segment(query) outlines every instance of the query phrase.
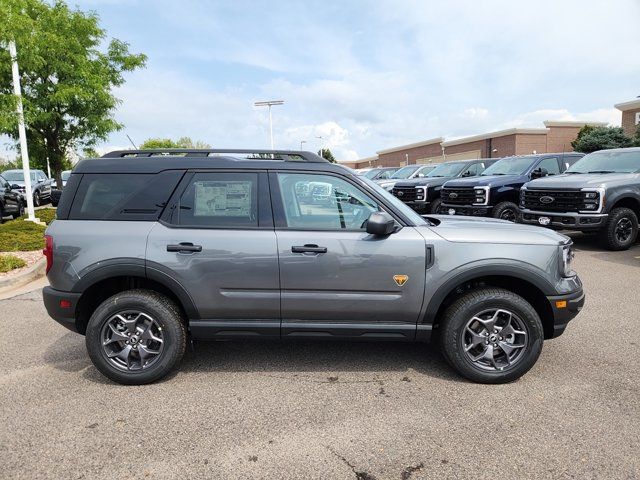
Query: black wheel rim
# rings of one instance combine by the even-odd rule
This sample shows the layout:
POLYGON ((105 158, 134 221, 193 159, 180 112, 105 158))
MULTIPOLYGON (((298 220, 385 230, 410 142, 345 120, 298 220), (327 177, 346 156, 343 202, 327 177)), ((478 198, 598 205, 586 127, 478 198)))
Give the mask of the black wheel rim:
POLYGON ((624 243, 628 242, 630 240, 633 233, 633 224, 631 220, 627 217, 622 217, 617 223, 614 232, 616 238, 619 242, 624 243))
POLYGON ((513 222, 515 222, 516 218, 516 212, 511 208, 505 208, 500 214, 500 219, 507 220, 513 222))

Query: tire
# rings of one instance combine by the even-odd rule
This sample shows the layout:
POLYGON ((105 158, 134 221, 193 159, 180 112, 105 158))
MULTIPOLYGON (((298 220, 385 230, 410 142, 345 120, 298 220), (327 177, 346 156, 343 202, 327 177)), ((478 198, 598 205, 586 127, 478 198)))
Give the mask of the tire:
POLYGON ((15 219, 17 219, 24 215, 25 211, 25 208, 24 203, 20 202, 19 201, 18 212, 12 214, 12 218, 15 219))
POLYGON ((440 207, 442 203, 442 199, 440 198, 439 198, 431 202, 430 209, 430 213, 434 214, 438 214, 439 212, 440 207))
POLYGON ((2 205, 0 205, 0 223, 1 225, 4 221, 4 218, 5 214, 4 209, 2 205))
POLYGON ((621 207, 613 209, 610 213, 604 228, 599 234, 599 238, 603 246, 609 250, 616 251, 626 250, 632 246, 635 242, 638 234, 638 218, 634 211, 628 208, 621 207))
POLYGON ((530 370, 537 360, 541 352, 544 336, 542 324, 537 312, 526 300, 512 292, 501 288, 483 287, 472 291, 459 298, 447 309, 441 322, 439 339, 441 349, 446 360, 457 372, 468 379, 478 383, 497 384, 514 381, 530 370), (489 336, 484 336, 487 327, 473 318, 482 318, 489 326, 492 318, 497 320, 489 336), (500 335, 509 324, 514 334, 500 335), (487 354, 487 358, 481 358, 475 362, 473 358, 483 354, 487 354), (509 349, 510 365, 506 361, 506 353, 509 349), (492 343, 487 346, 486 341, 491 341, 498 346, 494 349, 492 343), (467 352, 466 346, 477 344, 467 352), (522 348, 514 348, 509 345, 522 345, 522 348), (492 314, 499 311, 504 313, 492 314), (478 335, 471 335, 472 331, 478 335))
POLYGON ((37 207, 41 205, 41 199, 39 191, 35 191, 33 198, 33 202, 35 207, 37 207))
POLYGON ((139 289, 120 292, 101 303, 91 316, 86 331, 86 345, 90 358, 98 370, 113 381, 128 385, 140 385, 153 382, 167 375, 181 360, 186 348, 186 330, 184 318, 176 305, 167 298, 153 291, 139 289), (134 342, 133 346, 124 342, 134 342), (103 346, 106 340, 111 341, 103 346))
POLYGON ((493 208, 492 216, 495 218, 507 220, 517 223, 520 221, 520 212, 518 206, 512 202, 506 201, 500 203, 493 208))

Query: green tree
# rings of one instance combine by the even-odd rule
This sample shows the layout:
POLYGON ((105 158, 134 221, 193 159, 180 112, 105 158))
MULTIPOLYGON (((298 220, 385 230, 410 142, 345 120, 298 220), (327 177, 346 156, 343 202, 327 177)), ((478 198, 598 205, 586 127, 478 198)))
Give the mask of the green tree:
POLYGON ((212 148, 208 143, 201 141, 194 141, 189 137, 182 137, 175 141, 168 138, 150 138, 146 140, 140 145, 139 149, 153 149, 176 148, 205 149, 212 148))
POLYGON ((633 138, 633 145, 639 147, 640 147, 640 124, 639 124, 636 129, 636 131, 633 138))
MULTIPOLYGON (((574 150, 585 153, 590 153, 594 151, 605 149, 620 148, 632 146, 633 142, 632 139, 625 135, 623 129, 619 127, 591 127, 581 135, 580 134, 572 144, 574 150)), ((581 132, 587 128, 586 125, 581 132)))
POLYGON ((336 163, 336 160, 333 155, 329 148, 324 148, 317 152, 318 155, 332 163, 336 163))
POLYGON ((114 38, 105 44, 106 32, 100 27, 98 16, 93 12, 86 13, 76 9, 70 9, 64 1, 56 0, 51 3, 40 0, 0 0, 0 8, 3 18, 0 24, 0 132, 17 140, 16 98, 13 94, 10 56, 6 46, 9 40, 14 40, 17 47, 29 153, 35 167, 45 168, 47 156, 55 178, 61 185, 61 173, 65 166, 65 156, 68 151, 92 147, 105 140, 111 132, 121 129, 122 125, 113 116, 119 101, 113 94, 113 89, 125 83, 123 73, 145 66, 146 55, 130 53, 128 44, 114 38))

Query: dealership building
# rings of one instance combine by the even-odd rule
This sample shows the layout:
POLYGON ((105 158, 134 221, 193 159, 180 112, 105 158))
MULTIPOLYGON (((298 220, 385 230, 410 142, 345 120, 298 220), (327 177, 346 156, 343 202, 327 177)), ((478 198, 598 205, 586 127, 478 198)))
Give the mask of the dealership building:
MULTIPOLYGON (((478 135, 449 140, 439 137, 419 142, 378 151, 377 155, 353 161, 340 161, 341 164, 354 168, 385 167, 394 167, 415 164, 434 164, 448 161, 481 158, 496 158, 537 153, 566 152, 574 151, 570 142, 575 140, 580 129, 585 125, 604 126, 608 124, 601 122, 567 121, 544 121, 544 128, 514 128, 478 135)), ((622 126, 628 136, 632 136, 640 123, 640 99, 615 105, 622 113, 622 126)))

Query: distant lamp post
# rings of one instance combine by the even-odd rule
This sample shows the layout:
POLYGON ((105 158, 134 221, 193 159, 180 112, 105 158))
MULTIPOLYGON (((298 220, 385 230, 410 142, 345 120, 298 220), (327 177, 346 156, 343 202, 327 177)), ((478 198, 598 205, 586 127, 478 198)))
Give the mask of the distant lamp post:
POLYGON ((320 155, 323 159, 324 158, 323 155, 323 137, 321 136, 314 137, 320 140, 320 155))
POLYGON ((303 148, 303 144, 307 143, 307 141, 305 140, 301 140, 300 143, 300 149, 302 152, 303 148))
POLYGON ((280 105, 284 104, 284 100, 273 100, 269 101, 262 101, 254 102, 254 106, 260 107, 267 106, 269 113, 269 120, 270 136, 271 148, 273 151, 274 147, 273 132, 271 107, 275 105, 280 105))

